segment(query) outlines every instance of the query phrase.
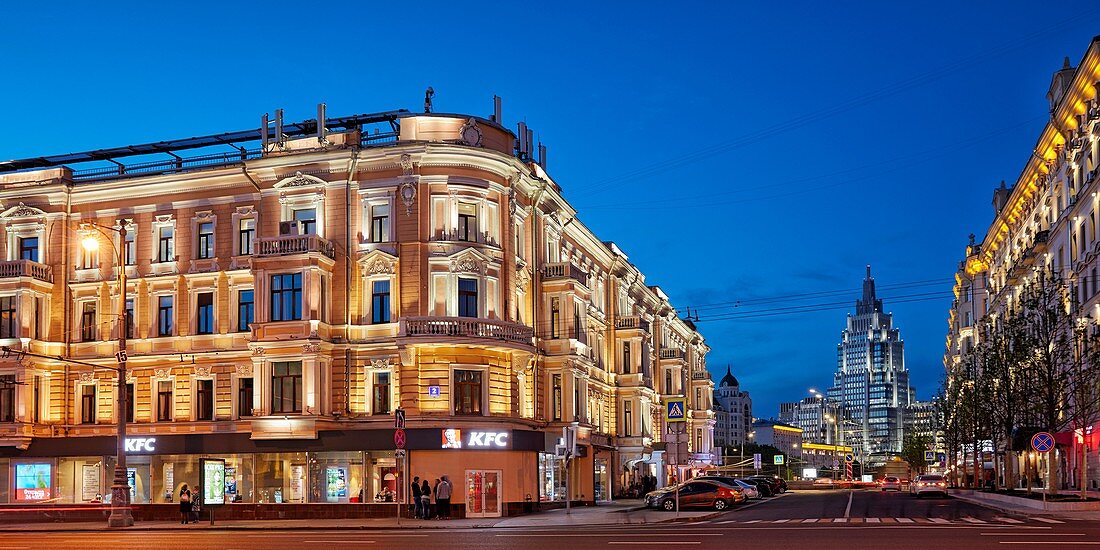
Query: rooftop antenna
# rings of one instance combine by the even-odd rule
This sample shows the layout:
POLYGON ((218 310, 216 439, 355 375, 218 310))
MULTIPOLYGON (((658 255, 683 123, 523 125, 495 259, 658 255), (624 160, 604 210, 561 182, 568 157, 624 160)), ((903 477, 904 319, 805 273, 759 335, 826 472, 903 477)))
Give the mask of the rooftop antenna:
POLYGON ((264 113, 261 120, 261 131, 262 147, 262 151, 266 152, 269 142, 270 138, 269 131, 269 117, 268 113, 264 113))
POLYGON ((283 109, 275 109, 275 141, 281 146, 284 144, 286 137, 283 131, 283 109))
POLYGON ((529 156, 530 151, 527 143, 528 129, 526 123, 521 120, 518 124, 517 138, 518 142, 517 149, 518 155, 521 160, 526 160, 529 156))
POLYGON ((327 131, 325 127, 327 119, 326 116, 326 103, 319 103, 317 106, 317 139, 319 144, 323 145, 327 145, 327 131))
POLYGON ((433 88, 429 86, 425 91, 424 110, 425 113, 432 113, 432 98, 434 97, 435 93, 433 88))
POLYGON ((501 97, 494 94, 493 99, 494 111, 492 117, 492 121, 498 124, 502 124, 502 114, 501 97))
POLYGON ((547 167, 546 160, 547 162, 547 149, 545 145, 539 142, 538 146, 539 164, 545 171, 547 167))

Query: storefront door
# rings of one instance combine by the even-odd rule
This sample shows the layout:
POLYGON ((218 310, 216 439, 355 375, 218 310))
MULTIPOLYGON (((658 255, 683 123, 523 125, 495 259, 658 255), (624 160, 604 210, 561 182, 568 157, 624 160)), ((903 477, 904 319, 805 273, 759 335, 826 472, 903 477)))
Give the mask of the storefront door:
POLYGON ((465 472, 466 478, 466 517, 501 517, 500 489, 501 470, 468 470, 465 472))

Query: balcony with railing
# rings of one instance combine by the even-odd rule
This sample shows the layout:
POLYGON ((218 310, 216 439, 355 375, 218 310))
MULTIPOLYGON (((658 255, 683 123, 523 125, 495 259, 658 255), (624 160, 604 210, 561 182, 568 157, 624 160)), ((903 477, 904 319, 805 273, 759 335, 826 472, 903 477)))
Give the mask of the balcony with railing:
POLYGON ((484 343, 497 342, 528 347, 533 347, 534 328, 525 325, 506 321, 463 317, 446 317, 429 316, 425 317, 406 317, 399 320, 398 338, 404 338, 451 342, 464 341, 468 343, 472 340, 484 343))
POLYGON ((631 316, 621 316, 615 319, 615 326, 616 330, 639 330, 643 332, 649 332, 649 322, 637 315, 633 315, 631 316))
POLYGON ((706 371, 696 371, 692 373, 692 380, 709 380, 711 375, 706 371))
POLYGON ((20 259, 0 262, 0 279, 26 277, 28 277, 49 283, 53 283, 53 275, 51 266, 24 259, 20 259))
POLYGON ((546 264, 543 268, 543 276, 545 281, 562 280, 574 280, 587 286, 588 280, 588 272, 570 262, 556 262, 546 264))
POLYGON ((255 244, 256 256, 261 257, 283 256, 312 253, 319 253, 334 260, 334 248, 331 242, 317 235, 308 234, 306 235, 283 235, 276 237, 265 237, 256 239, 255 244))
POLYGON ((681 360, 685 358, 685 354, 684 350, 677 348, 664 348, 660 350, 660 359, 681 359, 681 360))

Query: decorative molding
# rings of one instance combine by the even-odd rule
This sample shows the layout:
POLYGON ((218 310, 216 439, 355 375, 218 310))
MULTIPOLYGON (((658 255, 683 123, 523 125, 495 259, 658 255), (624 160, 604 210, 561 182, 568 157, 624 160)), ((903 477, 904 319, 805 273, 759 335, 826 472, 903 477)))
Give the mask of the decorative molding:
POLYGON ((265 348, 256 346, 258 347, 252 347, 252 356, 255 357, 263 357, 265 354, 265 348))
POLYGON ((321 344, 318 342, 311 342, 302 345, 302 352, 307 354, 314 353, 319 353, 321 350, 321 344))
POLYGON ((251 376, 253 373, 253 368, 251 364, 241 364, 235 366, 235 373, 240 376, 251 376))
POLYGON ((81 382, 95 382, 93 373, 89 372, 80 373, 79 378, 81 382))
POLYGON ((165 215, 158 215, 154 216, 153 225, 158 226, 175 225, 175 220, 172 214, 167 214, 165 215))
POLYGON ((413 175, 414 167, 411 155, 407 153, 403 153, 400 158, 400 164, 404 175, 409 176, 413 175))
POLYGON ((30 206, 26 206, 23 202, 19 202, 17 206, 13 207, 2 213, 0 213, 0 218, 24 218, 45 216, 47 214, 43 210, 30 206))
POLYGON ((365 275, 370 276, 372 275, 395 274, 396 270, 396 260, 383 253, 379 253, 365 257, 362 263, 362 268, 365 275))
POLYGON ((216 219, 215 214, 210 209, 205 211, 194 212, 194 221, 201 222, 212 221, 216 219))
POLYGON ((304 174, 300 171, 296 171, 293 177, 286 178, 275 183, 273 187, 278 188, 309 187, 307 186, 326 185, 325 181, 317 177, 304 174))
POLYGON ((170 377, 171 369, 169 368, 164 368, 160 369, 154 369, 154 378, 161 379, 165 379, 170 377))
POLYGON ((134 371, 132 370, 127 370, 126 375, 126 380, 128 383, 134 381, 134 371))
POLYGON ((518 291, 525 292, 526 288, 530 282, 532 277, 530 273, 526 267, 519 267, 516 271, 516 285, 518 291))
POLYGON ((207 377, 212 375, 212 366, 197 365, 194 369, 195 376, 207 377))
POLYGON ((450 264, 450 271, 456 273, 474 273, 484 275, 487 271, 487 262, 472 254, 468 254, 451 259, 450 264))
POLYGON ((483 135, 481 129, 479 128, 475 119, 471 117, 466 122, 459 130, 459 138, 458 142, 465 145, 479 147, 482 145, 482 141, 483 135))
POLYGON ((414 178, 403 182, 399 185, 399 195, 406 210, 406 215, 411 215, 412 209, 415 204, 415 201, 417 193, 417 184, 414 178))
POLYGON ((375 359, 370 359, 370 363, 367 367, 367 369, 372 370, 389 370, 393 366, 390 361, 390 358, 386 357, 387 358, 375 359))
POLYGON ((254 206, 250 205, 248 206, 244 206, 236 207, 234 214, 242 217, 251 216, 256 214, 256 210, 254 206))

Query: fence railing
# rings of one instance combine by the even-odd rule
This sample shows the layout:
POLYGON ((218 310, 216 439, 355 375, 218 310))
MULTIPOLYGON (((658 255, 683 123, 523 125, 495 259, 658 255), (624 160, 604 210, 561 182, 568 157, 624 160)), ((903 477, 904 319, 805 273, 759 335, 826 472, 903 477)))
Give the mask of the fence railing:
POLYGON ((43 281, 53 283, 52 267, 48 265, 43 264, 29 260, 21 259, 0 262, 0 278, 25 277, 31 277, 43 281))
POLYGON ((459 317, 406 317, 399 320, 399 335, 411 337, 430 336, 464 337, 489 339, 529 345, 533 344, 534 328, 521 324, 495 320, 459 317))
POLYGON ((316 235, 283 235, 276 237, 265 237, 256 239, 254 250, 257 256, 277 256, 317 252, 334 259, 334 248, 332 243, 327 240, 316 235))

